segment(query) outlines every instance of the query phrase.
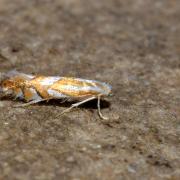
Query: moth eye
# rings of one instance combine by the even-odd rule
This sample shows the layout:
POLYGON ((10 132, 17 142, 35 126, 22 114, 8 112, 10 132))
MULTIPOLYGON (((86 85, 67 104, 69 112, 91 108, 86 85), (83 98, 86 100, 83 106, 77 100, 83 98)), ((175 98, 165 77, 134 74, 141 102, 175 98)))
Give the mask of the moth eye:
POLYGON ((2 85, 2 86, 7 87, 8 85, 8 83, 7 82, 3 82, 2 85))

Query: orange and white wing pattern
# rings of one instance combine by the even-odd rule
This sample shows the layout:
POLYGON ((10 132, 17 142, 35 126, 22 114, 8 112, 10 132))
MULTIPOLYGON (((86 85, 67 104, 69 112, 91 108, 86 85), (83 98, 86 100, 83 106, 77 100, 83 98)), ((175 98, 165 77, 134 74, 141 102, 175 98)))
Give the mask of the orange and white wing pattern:
POLYGON ((15 71, 11 71, 6 74, 4 79, 0 83, 0 90, 2 93, 14 96, 16 98, 25 99, 27 105, 51 99, 61 99, 66 98, 74 100, 81 101, 79 103, 73 104, 70 109, 93 99, 98 99, 98 108, 100 116, 103 117, 100 111, 100 97, 110 95, 111 91, 111 86, 105 83, 99 81, 82 79, 80 78, 65 77, 53 76, 38 76, 21 73, 15 71))
POLYGON ((50 89, 61 93, 72 98, 78 99, 78 98, 80 99, 88 97, 101 95, 103 96, 107 96, 110 92, 111 91, 111 87, 108 85, 104 83, 97 81, 93 80, 89 80, 77 78, 72 78, 62 77, 62 78, 55 82, 50 88, 50 89))
POLYGON ((34 87, 38 93, 41 97, 41 98, 46 99, 60 99, 67 98, 67 95, 63 94, 62 92, 52 88, 52 86, 54 86, 57 82, 61 80, 63 78, 56 76, 36 76, 36 77, 32 79, 29 83, 30 83, 32 87, 34 87))

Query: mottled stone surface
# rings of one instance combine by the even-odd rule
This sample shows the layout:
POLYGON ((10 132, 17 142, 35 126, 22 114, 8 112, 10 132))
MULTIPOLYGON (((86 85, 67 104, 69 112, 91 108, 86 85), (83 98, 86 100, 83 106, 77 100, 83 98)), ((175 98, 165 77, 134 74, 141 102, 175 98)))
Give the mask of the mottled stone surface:
POLYGON ((62 0, 0 0, 0 72, 5 72, 14 69, 27 73, 50 75, 70 76, 100 80, 110 83, 113 88, 114 96, 108 100, 111 105, 102 109, 102 113, 111 117, 109 121, 101 121, 98 116, 95 102, 57 118, 58 114, 67 107, 57 101, 52 101, 23 108, 13 108, 12 106, 23 102, 6 99, 0 101, 0 179, 36 180, 63 179, 83 180, 88 179, 96 180, 147 179, 180 179, 180 22, 180 0, 174 0, 62 0))

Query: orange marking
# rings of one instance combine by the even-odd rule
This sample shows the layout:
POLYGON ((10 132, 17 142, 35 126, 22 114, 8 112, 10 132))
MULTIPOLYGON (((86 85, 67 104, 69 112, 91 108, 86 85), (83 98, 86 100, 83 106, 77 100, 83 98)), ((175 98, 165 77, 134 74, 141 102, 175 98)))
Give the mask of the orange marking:
POLYGON ((52 98, 51 97, 47 92, 47 91, 49 87, 50 86, 41 85, 40 83, 43 79, 47 78, 43 76, 37 76, 28 82, 30 87, 33 87, 35 90, 36 88, 36 90, 40 95, 42 97, 46 99, 52 98))
POLYGON ((21 91, 21 88, 15 88, 13 89, 16 96, 17 95, 20 93, 21 93, 22 89, 21 91))
POLYGON ((76 86, 80 87, 87 86, 94 86, 94 84, 87 82, 80 81, 76 79, 72 78, 68 77, 70 78, 63 78, 56 82, 54 85, 56 85, 56 84, 61 86, 61 85, 65 86, 66 85, 76 86))
POLYGON ((24 97, 27 102, 32 99, 33 95, 34 95, 29 88, 24 88, 23 92, 24 96, 24 97))
POLYGON ((61 79, 53 84, 53 85, 50 86, 51 89, 59 92, 65 95, 77 98, 78 97, 88 97, 94 95, 98 95, 98 92, 97 91, 89 90, 85 90, 87 91, 83 90, 75 91, 73 89, 69 89, 65 88, 64 90, 65 85, 66 86, 79 87, 77 88, 91 86, 91 87, 95 87, 95 84, 93 83, 80 81, 72 78, 63 78, 61 79))

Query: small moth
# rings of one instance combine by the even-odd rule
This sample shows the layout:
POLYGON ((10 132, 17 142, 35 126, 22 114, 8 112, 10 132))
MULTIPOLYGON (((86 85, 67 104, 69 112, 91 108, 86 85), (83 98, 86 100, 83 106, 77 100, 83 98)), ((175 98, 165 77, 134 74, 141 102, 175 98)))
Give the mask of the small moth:
POLYGON ((109 119, 102 115, 100 107, 100 101, 101 97, 107 96, 111 95, 111 86, 105 83, 99 81, 93 80, 88 80, 79 78, 67 77, 51 76, 31 75, 22 73, 15 71, 11 71, 5 74, 3 79, 0 83, 0 92, 5 96, 10 95, 16 99, 21 99, 27 102, 18 106, 25 106, 52 99, 58 99, 78 101, 70 106, 68 109, 64 110, 61 114, 63 114, 71 110, 71 109, 94 99, 97 99, 97 104, 98 112, 99 116, 103 119, 109 119))

